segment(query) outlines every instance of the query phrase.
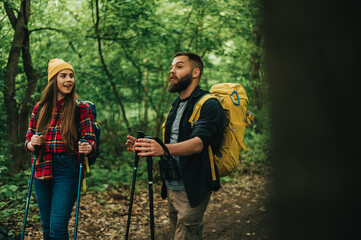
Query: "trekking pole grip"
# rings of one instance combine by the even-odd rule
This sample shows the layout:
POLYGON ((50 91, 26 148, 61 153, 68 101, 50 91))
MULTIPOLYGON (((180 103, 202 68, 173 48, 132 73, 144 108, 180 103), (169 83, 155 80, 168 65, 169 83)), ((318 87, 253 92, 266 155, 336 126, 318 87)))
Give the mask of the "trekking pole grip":
MULTIPOLYGON (((39 153, 41 146, 42 145, 34 145, 34 154, 37 156, 39 153)), ((40 136, 44 135, 40 132, 36 132, 35 135, 40 136)))
MULTIPOLYGON (((138 155, 139 151, 135 151, 135 157, 134 168, 136 169, 138 167, 139 157, 138 155)), ((145 136, 144 132, 140 131, 137 131, 137 140, 140 138, 144 138, 145 136)))
MULTIPOLYGON (((81 162, 84 161, 85 154, 84 153, 80 153, 80 158, 81 162)), ((80 139, 81 144, 82 143, 87 142, 85 139, 80 139)))
POLYGON ((140 131, 137 131, 137 139, 142 138, 146 137, 145 136, 144 132, 140 131))

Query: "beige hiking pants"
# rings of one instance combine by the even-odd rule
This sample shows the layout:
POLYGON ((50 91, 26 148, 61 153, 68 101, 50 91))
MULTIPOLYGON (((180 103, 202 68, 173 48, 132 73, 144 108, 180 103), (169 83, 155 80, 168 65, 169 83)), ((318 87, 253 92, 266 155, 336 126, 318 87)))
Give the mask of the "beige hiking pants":
POLYGON ((195 208, 191 208, 188 199, 187 195, 185 191, 174 191, 168 189, 168 211, 170 223, 170 240, 202 240, 203 217, 209 201, 210 199, 210 194, 206 196, 202 202, 195 208))

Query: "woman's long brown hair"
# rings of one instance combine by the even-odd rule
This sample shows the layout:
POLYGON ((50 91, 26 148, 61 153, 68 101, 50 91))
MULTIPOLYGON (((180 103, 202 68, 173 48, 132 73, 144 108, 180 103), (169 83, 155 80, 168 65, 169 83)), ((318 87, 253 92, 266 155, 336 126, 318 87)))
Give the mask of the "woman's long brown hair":
MULTIPOLYGON (((66 95, 64 99, 64 103, 62 112, 60 116, 61 117, 60 126, 60 131, 63 141, 66 146, 68 151, 75 153, 76 151, 75 147, 77 143, 78 139, 78 133, 75 121, 75 117, 74 115, 75 111, 76 101, 78 97, 76 93, 76 85, 74 81, 73 89, 70 94, 66 95)), ((56 108, 58 91, 57 82, 57 75, 55 75, 49 82, 45 89, 42 97, 38 104, 42 106, 39 115, 38 113, 37 127, 36 131, 43 133, 44 139, 47 133, 56 108)), ((39 159, 42 159, 41 155, 39 159)))

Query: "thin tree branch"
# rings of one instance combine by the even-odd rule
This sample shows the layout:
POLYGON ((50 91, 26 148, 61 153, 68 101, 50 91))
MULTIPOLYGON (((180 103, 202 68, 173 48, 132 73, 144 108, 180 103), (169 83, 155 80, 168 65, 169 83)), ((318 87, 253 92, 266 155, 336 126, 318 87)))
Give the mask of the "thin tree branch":
MULTIPOLYGON (((119 41, 129 41, 137 37, 139 36, 135 36, 128 38, 122 38, 112 37, 114 38, 110 37, 103 37, 99 36, 99 37, 101 40, 114 41, 118 42, 119 41)), ((96 36, 92 36, 87 35, 84 37, 88 38, 97 39, 99 38, 96 36)))
POLYGON ((192 15, 193 11, 193 6, 187 17, 187 21, 184 26, 183 31, 181 33, 181 35, 180 35, 176 44, 176 51, 181 50, 179 49, 180 47, 181 41, 184 33, 190 21, 190 19, 192 15))
POLYGON ((38 31, 46 30, 50 30, 62 33, 65 33, 65 31, 63 30, 50 27, 42 27, 44 28, 39 28, 30 30, 29 33, 35 32, 38 31))
POLYGON ((103 68, 110 83, 114 94, 115 94, 117 100, 121 108, 123 117, 125 123, 129 134, 132 132, 128 121, 126 116, 125 111, 124 105, 113 81, 110 73, 107 67, 103 56, 102 49, 101 41, 98 27, 99 25, 100 18, 99 17, 99 9, 98 0, 96 0, 96 21, 94 26, 97 38, 98 45, 98 49, 101 62, 103 66, 103 68))
POLYGON ((74 52, 75 53, 77 54, 79 58, 82 58, 82 56, 75 48, 74 43, 73 45, 72 41, 69 41, 69 45, 74 52))
POLYGON ((17 23, 17 19, 12 8, 11 9, 9 5, 5 0, 4 5, 5 9, 8 17, 13 28, 14 30, 16 27, 17 23))

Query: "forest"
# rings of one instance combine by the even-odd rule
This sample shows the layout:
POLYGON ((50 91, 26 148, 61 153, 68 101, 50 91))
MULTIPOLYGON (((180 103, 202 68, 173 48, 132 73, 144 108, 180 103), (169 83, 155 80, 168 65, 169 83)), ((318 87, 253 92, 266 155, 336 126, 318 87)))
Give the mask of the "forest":
MULTIPOLYGON (((161 127, 171 104, 177 96, 167 91, 169 71, 174 54, 180 51, 194 52, 202 57, 205 66, 200 85, 202 89, 209 90, 212 85, 219 83, 241 83, 249 98, 248 108, 255 114, 255 122, 246 129, 244 141, 248 150, 241 153, 239 166, 232 175, 222 178, 222 192, 215 194, 214 206, 209 210, 215 217, 218 207, 224 203, 223 195, 229 202, 230 212, 249 204, 261 204, 254 207, 254 211, 260 211, 254 217, 260 222, 264 221, 265 184, 267 176, 271 173, 269 160, 272 150, 270 133, 271 123, 267 76, 265 69, 263 6, 261 0, 217 0, 213 1, 197 0, 123 0, 1 0, 0 7, 0 225, 9 235, 9 239, 17 239, 21 231, 30 174, 31 154, 24 147, 25 138, 34 105, 39 101, 47 82, 47 71, 49 59, 62 58, 74 67, 78 94, 80 98, 94 103, 97 110, 97 120, 101 127, 100 155, 86 177, 86 191, 82 192, 79 239, 119 239, 123 237, 130 185, 132 179, 134 155, 126 151, 126 135, 134 135, 140 130, 148 136, 161 137, 161 127), (101 218, 105 227, 97 226, 101 218), (240 192, 244 193, 243 198, 238 198, 240 192)), ((146 163, 141 159, 138 172, 135 213, 136 227, 131 230, 138 233, 136 239, 149 239, 148 221, 140 216, 147 214, 146 163)), ((211 218, 210 213, 205 235, 209 239, 253 239, 256 232, 258 239, 269 233, 260 226, 254 226, 250 229, 237 231, 226 237, 211 225, 219 226, 211 218)), ((28 239, 40 239, 41 233, 40 219, 34 193, 31 198, 27 234, 28 239)), ((155 202, 157 231, 165 236, 166 206, 160 199, 155 202)), ((157 158, 154 159, 155 198, 159 198, 160 182, 157 158)), ((253 218, 246 216, 232 219, 235 224, 250 225, 253 218)))

